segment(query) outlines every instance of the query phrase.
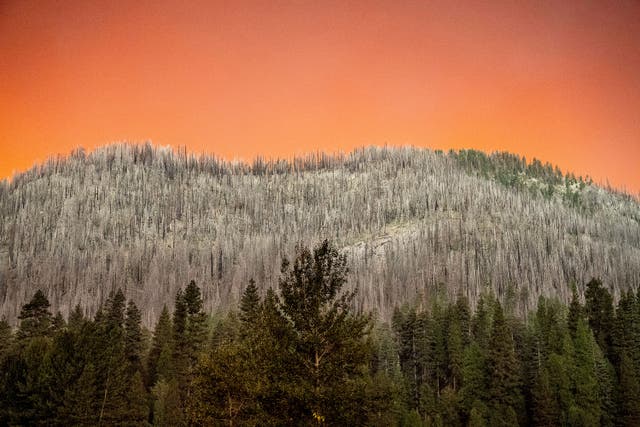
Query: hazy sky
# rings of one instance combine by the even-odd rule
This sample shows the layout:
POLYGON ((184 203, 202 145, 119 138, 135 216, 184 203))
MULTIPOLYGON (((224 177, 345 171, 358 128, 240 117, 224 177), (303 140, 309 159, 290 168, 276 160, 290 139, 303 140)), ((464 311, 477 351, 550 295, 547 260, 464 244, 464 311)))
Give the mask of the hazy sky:
POLYGON ((485 150, 506 150, 548 161, 636 193, 640 192, 640 1, 527 1, 411 2, 389 1, 224 1, 14 1, 0 0, 0 178, 24 169, 52 154, 66 153, 79 144, 89 149, 110 142, 151 140, 157 144, 187 147, 228 157, 285 156, 316 149, 345 150, 368 144, 416 145, 437 148, 477 148, 485 150))

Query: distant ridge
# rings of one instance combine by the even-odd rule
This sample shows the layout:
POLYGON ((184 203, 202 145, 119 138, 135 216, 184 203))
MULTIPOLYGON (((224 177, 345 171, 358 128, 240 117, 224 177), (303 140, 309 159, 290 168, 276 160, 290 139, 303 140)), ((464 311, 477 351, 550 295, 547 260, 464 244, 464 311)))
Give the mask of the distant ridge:
POLYGON ((79 302, 95 311, 111 290, 121 287, 150 316, 143 321, 150 326, 164 304, 170 305, 178 288, 194 279, 202 289, 208 308, 226 310, 236 303, 249 278, 254 277, 262 289, 276 285, 281 257, 292 253, 296 243, 332 239, 349 255, 352 285, 359 288, 358 304, 387 318, 395 304, 424 301, 440 294, 465 293, 473 303, 486 288, 491 288, 515 311, 524 315, 541 294, 568 299, 570 281, 581 285, 593 276, 601 277, 614 293, 640 284, 640 205, 636 197, 596 185, 590 179, 564 174, 557 168, 508 153, 485 154, 474 150, 443 152, 412 148, 367 147, 347 154, 316 153, 287 160, 236 162, 148 145, 118 144, 99 148, 89 154, 80 148, 67 157, 56 157, 0 183, 0 314, 14 321, 20 306, 40 287, 48 296, 54 309, 66 314, 79 302))

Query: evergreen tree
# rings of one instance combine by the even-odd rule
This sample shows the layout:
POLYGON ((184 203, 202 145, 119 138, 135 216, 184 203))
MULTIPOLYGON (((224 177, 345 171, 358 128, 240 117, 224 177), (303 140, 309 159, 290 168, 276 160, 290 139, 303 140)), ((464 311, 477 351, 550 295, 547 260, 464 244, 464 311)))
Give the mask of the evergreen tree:
POLYGON ((439 398, 441 389, 442 390, 447 382, 448 363, 447 352, 446 319, 445 311, 441 307, 437 300, 432 310, 432 316, 430 324, 431 331, 429 335, 429 351, 430 369, 434 382, 435 395, 439 398))
POLYGON ((599 396, 598 379, 597 380, 595 352, 597 345, 588 326, 584 320, 579 319, 576 330, 574 342, 574 352, 573 379, 575 394, 575 402, 576 408, 570 416, 570 421, 572 425, 577 425, 596 426, 600 424, 601 414, 601 404, 599 396))
POLYGON ((132 372, 139 371, 142 369, 142 362, 143 344, 141 324, 141 317, 140 312, 134 302, 130 301, 127 307, 125 325, 125 353, 130 368, 132 372))
POLYGON ((455 310, 455 315, 458 321, 461 333, 463 347, 466 347, 470 343, 472 327, 471 324, 471 315, 468 298, 462 294, 458 294, 456 301, 455 310))
POLYGON ((568 328, 572 336, 574 337, 576 333, 577 327, 579 320, 584 317, 584 307, 580 303, 577 290, 575 283, 572 283, 572 298, 570 303, 569 308, 567 319, 568 328))
POLYGON ((475 315, 472 321, 472 333, 473 337, 483 351, 488 351, 491 332, 491 308, 492 300, 485 295, 481 295, 479 299, 475 315))
POLYGON ((173 323, 174 331, 173 354, 173 367, 181 396, 182 407, 185 406, 187 397, 191 392, 190 388, 194 375, 194 371, 199 354, 204 349, 207 339, 207 317, 203 310, 203 302, 200 289, 192 279, 183 292, 181 289, 177 294, 175 304, 173 323))
POLYGON ((99 401, 98 416, 98 424, 114 424, 124 417, 127 410, 128 392, 130 385, 126 350, 125 321, 125 305, 126 301, 123 292, 119 290, 111 294, 106 302, 104 310, 96 319, 97 328, 94 338, 94 344, 96 352, 94 363, 99 401))
POLYGON ((593 278, 587 285, 587 289, 585 293, 586 304, 585 309, 589 324, 594 334, 596 341, 606 356, 610 358, 613 354, 612 349, 612 333, 614 321, 613 310, 613 301, 610 293, 602 286, 602 282, 598 279, 593 278))
POLYGON ((574 364, 573 355, 573 344, 568 336, 564 338, 563 347, 559 352, 552 352, 548 357, 546 364, 546 368, 548 369, 551 386, 554 392, 554 398, 558 405, 559 409, 559 420, 561 424, 567 424, 570 422, 569 417, 570 412, 575 403, 574 389, 575 385, 572 379, 572 369, 574 364))
POLYGON ((186 386, 188 373, 190 365, 189 348, 189 344, 187 334, 187 306, 184 300, 182 288, 176 294, 173 316, 173 353, 172 357, 175 376, 181 396, 184 396, 184 390, 186 386))
POLYGON ((118 422, 123 424, 140 426, 145 425, 149 417, 149 409, 147 396, 147 392, 144 386, 142 375, 140 371, 136 371, 130 378, 129 386, 126 392, 126 406, 124 409, 124 413, 119 417, 118 422))
POLYGON ((33 337, 49 335, 51 332, 52 316, 49 310, 50 304, 48 300, 42 291, 38 289, 28 304, 25 304, 22 308, 19 316, 20 324, 17 334, 17 339, 27 339, 33 337))
POLYGON ((418 351, 420 345, 418 335, 417 318, 415 309, 409 309, 405 307, 405 313, 398 308, 394 311, 393 320, 393 327, 398 339, 398 352, 400 368, 406 381, 406 388, 410 401, 410 408, 418 408, 420 400, 421 374, 420 376, 420 362, 418 351))
POLYGON ((260 314, 260 298, 258 294, 258 290, 254 280, 250 279, 249 283, 242 296, 240 303, 240 319, 247 327, 254 326, 256 323, 260 314))
POLYGON ((488 357, 488 370, 490 403, 492 408, 491 412, 492 416, 491 425, 512 425, 517 424, 517 414, 522 412, 523 400, 521 389, 520 366, 517 358, 511 333, 507 325, 501 305, 496 302, 493 318, 493 324, 490 341, 490 347, 488 357))
POLYGON ((463 363, 463 341, 460 323, 460 320, 455 312, 454 312, 450 319, 447 337, 447 346, 448 366, 450 382, 453 391, 455 392, 461 383, 463 363))
POLYGON ((293 332, 294 345, 298 362, 292 369, 298 383, 303 405, 303 416, 309 420, 325 419, 329 423, 352 424, 345 416, 357 408, 360 390, 348 387, 349 394, 339 392, 352 382, 361 380, 362 370, 366 363, 368 351, 364 338, 369 333, 370 317, 352 312, 351 306, 355 292, 341 292, 347 277, 346 257, 341 254, 326 240, 312 251, 299 247, 296 258, 292 265, 285 259, 282 265, 282 274, 279 282, 282 298, 280 308, 293 332))
POLYGON ((152 386, 161 376, 168 380, 173 377, 171 369, 173 348, 173 325, 167 307, 164 306, 155 328, 150 349, 147 360, 147 377, 148 375, 147 385, 152 386))
POLYGON ((112 293, 107 300, 105 310, 105 314, 104 323, 106 327, 114 332, 121 333, 125 318, 125 309, 126 299, 121 289, 118 289, 114 294, 112 293))
POLYGON ((622 294, 617 307, 614 323, 614 329, 612 333, 612 338, 614 357, 613 359, 614 363, 619 364, 622 353, 626 353, 631 359, 633 365, 636 372, 640 372, 640 309, 638 305, 636 297, 631 290, 622 294))
POLYGON ((80 331, 86 320, 82 308, 78 303, 70 314, 68 320, 68 326, 70 330, 76 331, 80 331))
POLYGON ((187 314, 185 334, 186 333, 187 350, 190 367, 193 367, 197 359, 199 352, 203 350, 207 339, 207 327, 206 323, 207 319, 206 313, 203 310, 203 302, 200 289, 192 279, 185 289, 183 296, 184 303, 186 307, 187 314))
POLYGON ((488 381, 485 368, 486 364, 486 357, 479 345, 474 341, 464 351, 462 375, 462 387, 460 392, 462 400, 462 407, 467 413, 471 412, 472 408, 477 401, 482 402, 487 402, 487 387, 488 381))
POLYGON ((613 426, 617 415, 616 400, 616 377, 615 370, 611 364, 606 358, 599 347, 594 348, 596 377, 598 386, 598 395, 600 399, 600 412, 601 414, 600 425, 604 427, 609 427, 613 426))
POLYGON ((548 371, 545 365, 542 365, 538 371, 532 392, 533 398, 533 421, 536 426, 545 427, 550 427, 559 425, 561 417, 560 409, 554 393, 548 371))

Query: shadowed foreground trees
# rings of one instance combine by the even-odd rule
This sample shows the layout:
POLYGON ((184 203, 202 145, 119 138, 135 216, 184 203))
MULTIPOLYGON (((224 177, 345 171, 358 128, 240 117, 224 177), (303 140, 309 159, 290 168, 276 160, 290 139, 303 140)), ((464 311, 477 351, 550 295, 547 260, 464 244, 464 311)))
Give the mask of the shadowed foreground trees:
POLYGON ((326 423, 336 425, 360 425, 371 424, 389 400, 377 398, 367 364, 371 349, 366 339, 372 324, 369 316, 352 312, 353 292, 341 292, 346 280, 346 258, 326 241, 312 251, 299 246, 295 261, 283 260, 279 284, 280 296, 270 290, 264 299, 260 299, 252 282, 248 286, 241 301, 240 322, 222 327, 232 327, 232 341, 222 344, 201 361, 195 387, 195 391, 188 409, 188 419, 197 423, 207 424, 227 420, 234 423, 262 425, 326 423))
POLYGON ((76 307, 66 322, 51 315, 47 297, 40 291, 22 308, 20 325, 16 331, 0 320, 0 425, 157 425, 161 426, 206 425, 501 426, 524 425, 636 426, 640 424, 640 297, 633 292, 624 293, 614 307, 613 298, 599 280, 589 282, 584 305, 576 291, 569 308, 556 301, 540 298, 536 312, 525 322, 517 318, 489 293, 482 296, 474 312, 462 295, 455 302, 435 297, 427 307, 397 307, 391 325, 376 323, 369 314, 353 310, 354 293, 346 290, 347 260, 327 241, 312 249, 298 247, 293 261, 283 260, 278 288, 261 293, 253 280, 246 287, 237 312, 207 316, 203 310, 201 291, 193 280, 177 294, 172 312, 165 307, 151 335, 141 325, 141 311, 119 291, 111 294, 93 319, 85 318, 82 307, 76 307))

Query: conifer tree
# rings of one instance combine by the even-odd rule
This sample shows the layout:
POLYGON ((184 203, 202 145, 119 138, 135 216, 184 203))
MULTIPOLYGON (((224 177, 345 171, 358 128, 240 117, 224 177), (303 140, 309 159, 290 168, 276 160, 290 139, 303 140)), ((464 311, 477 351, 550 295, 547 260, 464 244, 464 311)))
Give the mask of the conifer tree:
POLYGON ((568 328, 573 338, 576 332, 577 328, 578 321, 584 317, 584 308, 581 304, 579 300, 576 284, 572 282, 572 298, 570 303, 568 312, 567 319, 568 328))
POLYGON ((120 287, 114 294, 111 294, 107 300, 105 308, 105 319, 104 319, 106 327, 116 333, 122 333, 122 329, 125 319, 125 311, 126 299, 120 287))
POLYGON ((99 397, 98 424, 112 424, 117 422, 126 411, 129 387, 128 368, 126 353, 125 318, 125 307, 126 301, 123 292, 119 289, 115 293, 110 295, 106 302, 103 313, 96 317, 97 329, 94 341, 96 351, 95 368, 97 388, 99 397))
POLYGON ((176 294, 173 316, 173 366, 175 371, 176 379, 182 397, 187 381, 187 377, 190 365, 189 348, 189 344, 187 334, 187 306, 184 300, 182 288, 176 294))
POLYGON ((27 339, 32 337, 49 335, 51 332, 52 316, 49 310, 50 304, 48 300, 42 291, 37 290, 29 303, 25 304, 22 308, 19 316, 20 324, 17 334, 17 339, 27 339))
POLYGON ((462 374, 462 387, 460 391, 462 401, 461 403, 464 410, 469 414, 476 401, 487 402, 487 388, 488 380, 485 369, 486 363, 486 358, 477 342, 473 341, 464 351, 462 374))
POLYGON ((619 364, 622 353, 626 353, 630 358, 636 372, 640 372, 640 310, 638 306, 637 299, 632 291, 628 291, 623 293, 618 303, 614 323, 614 329, 612 333, 612 339, 614 355, 613 362, 619 364))
POLYGON ((463 341, 460 323, 460 320, 455 311, 450 319, 449 324, 447 338, 447 345, 448 367, 450 382, 453 392, 457 391, 462 379, 463 360, 463 341))
POLYGON ((131 372, 141 371, 142 367, 142 359, 143 345, 141 323, 141 317, 140 312, 133 301, 129 301, 126 312, 125 329, 125 353, 131 372))
POLYGON ((548 369, 551 386, 554 391, 554 398, 558 405, 559 409, 559 420, 561 424, 566 424, 570 422, 569 416, 571 409, 575 404, 574 388, 575 386, 572 376, 572 369, 574 364, 573 355, 573 344, 569 336, 565 336, 563 340, 562 347, 558 352, 554 351, 549 355, 546 361, 546 368, 548 369))
POLYGON ((188 352, 191 365, 195 363, 198 353, 204 348, 207 338, 207 324, 206 326, 207 317, 203 310, 203 302, 200 289, 192 279, 185 289, 183 297, 187 312, 186 334, 188 345, 188 352))
POLYGON ((458 320, 460 328, 462 340, 463 347, 466 347, 470 342, 472 328, 471 325, 471 314, 469 306, 469 302, 468 298, 464 295, 460 293, 457 297, 455 307, 455 314, 458 320))
POLYGON ((396 307, 393 317, 393 325, 398 341, 398 352, 400 368, 403 373, 406 380, 406 388, 411 401, 410 408, 418 408, 420 400, 421 374, 420 376, 419 344, 416 310, 405 308, 405 313, 396 307))
POLYGON ((430 325, 431 330, 430 337, 429 347, 431 366, 430 370, 432 371, 435 382, 434 386, 435 394, 439 399, 440 392, 447 383, 447 372, 448 368, 447 351, 446 320, 446 315, 440 304, 436 301, 433 307, 430 325))
POLYGON ((74 331, 79 332, 85 323, 85 317, 81 306, 78 304, 70 314, 68 320, 68 325, 69 329, 74 331))
POLYGON ((174 330, 173 353, 173 367, 181 397, 182 407, 184 408, 187 397, 190 393, 190 385, 193 379, 195 366, 200 352, 204 349, 207 338, 207 317, 203 310, 203 302, 200 289, 192 279, 184 290, 179 290, 176 296, 173 323, 174 330))
POLYGON ((130 425, 145 425, 149 417, 149 409, 147 396, 147 392, 144 386, 143 378, 141 373, 138 369, 132 376, 129 376, 130 380, 129 386, 126 392, 126 406, 123 414, 119 418, 119 422, 130 425))
POLYGON ((550 427, 558 425, 560 420, 560 411, 551 382, 548 371, 544 363, 539 369, 535 380, 532 392, 533 402, 533 421, 536 426, 545 427, 550 427))
POLYGON ((355 293, 343 291, 347 276, 346 256, 340 254, 327 240, 311 251, 306 248, 299 247, 293 265, 285 259, 282 264, 280 283, 281 299, 280 308, 293 332, 292 336, 298 362, 292 369, 300 389, 306 417, 309 421, 320 418, 329 423, 351 424, 343 416, 351 413, 363 390, 349 388, 349 394, 339 392, 351 381, 358 381, 366 363, 368 351, 364 339, 369 329, 370 317, 352 312, 351 306, 355 293))
POLYGON ((255 325, 259 316, 260 303, 261 303, 257 287, 254 280, 250 279, 249 283, 242 296, 240 303, 240 320, 246 325, 255 325))
POLYGON ((517 424, 517 414, 522 411, 523 399, 521 392, 520 366, 517 358, 511 333, 507 325, 500 303, 496 303, 493 318, 493 325, 491 334, 488 361, 489 391, 492 417, 491 425, 513 425, 514 418, 517 424))
POLYGON ((485 295, 481 295, 479 299, 475 314, 472 320, 472 325, 471 325, 473 337, 483 351, 487 351, 489 347, 490 336, 491 332, 491 307, 492 301, 485 295))
POLYGON ((606 356, 611 359, 613 355, 612 346, 612 333, 614 324, 613 305, 613 301, 610 292, 602 286, 602 282, 598 279, 593 278, 587 285, 585 296, 586 301, 585 310, 591 328, 594 334, 596 341, 606 356))
POLYGON ((596 365, 595 352, 597 345, 587 324, 583 319, 579 319, 577 324, 574 342, 574 354, 573 379, 575 394, 575 403, 577 410, 573 411, 573 415, 569 418, 572 425, 599 425, 601 417, 601 404, 599 396, 598 380, 596 373, 596 365))
POLYGON ((170 315, 166 306, 164 306, 155 328, 150 349, 147 360, 147 375, 148 377, 147 384, 152 387, 160 377, 164 377, 166 380, 170 380, 173 376, 171 372, 173 345, 173 328, 170 315))
POLYGON ((595 367, 598 386, 598 394, 600 402, 600 410, 601 416, 600 421, 600 425, 604 427, 610 427, 614 425, 617 414, 616 401, 616 377, 615 370, 611 364, 606 358, 599 347, 594 349, 595 359, 595 367))

